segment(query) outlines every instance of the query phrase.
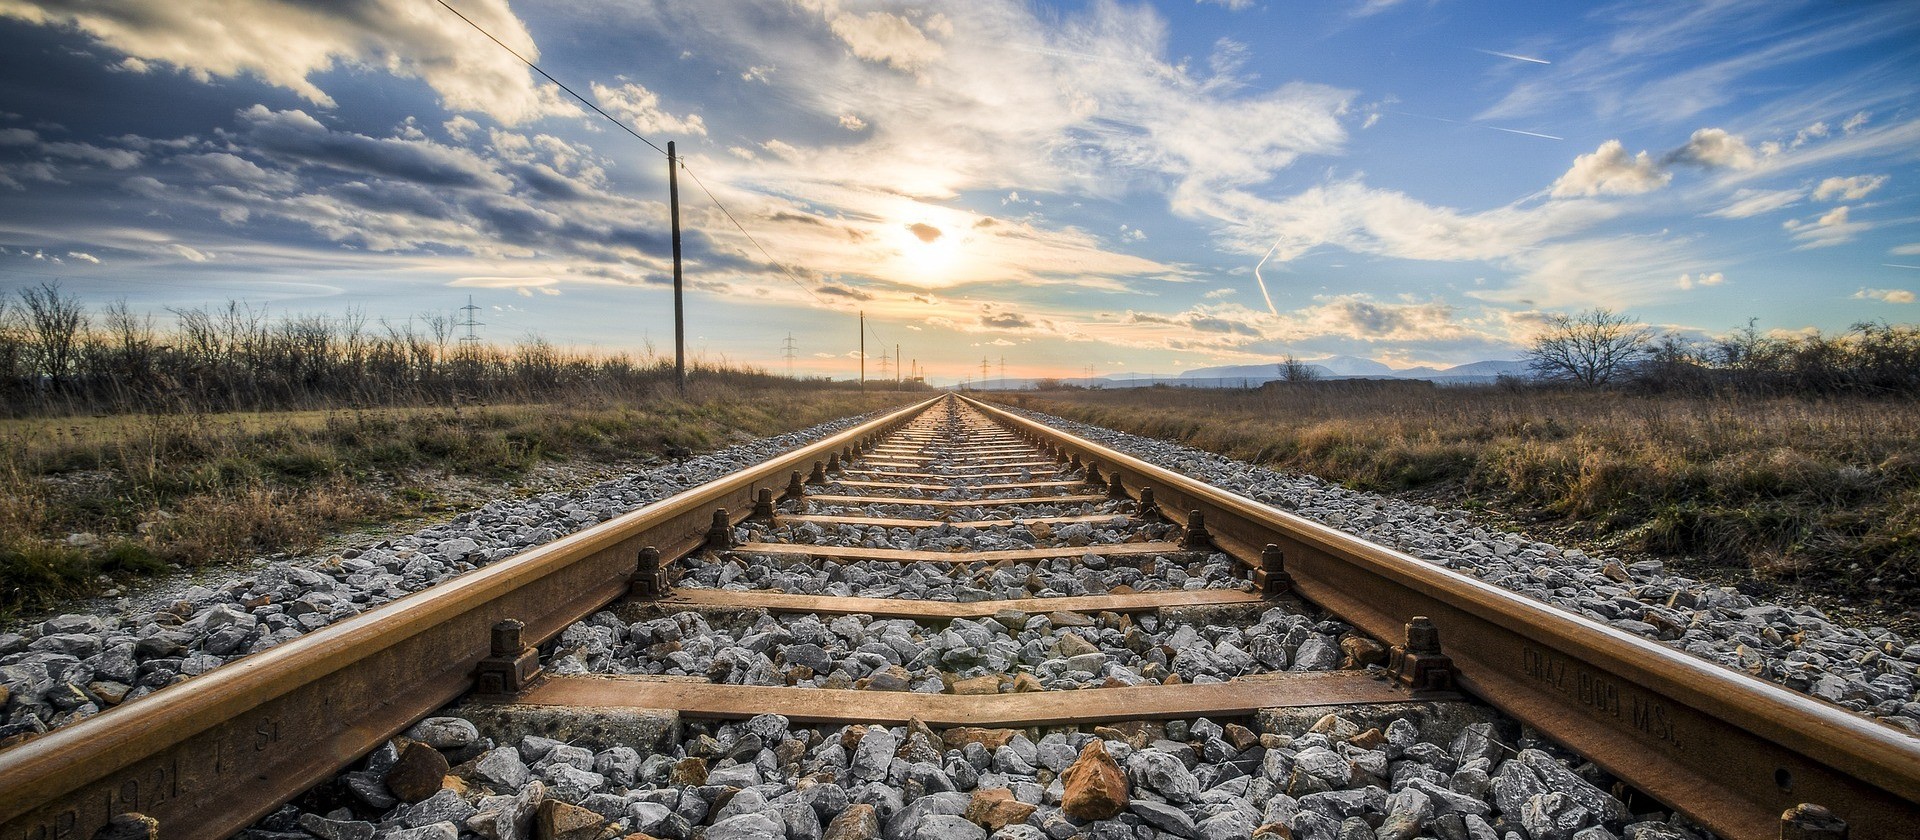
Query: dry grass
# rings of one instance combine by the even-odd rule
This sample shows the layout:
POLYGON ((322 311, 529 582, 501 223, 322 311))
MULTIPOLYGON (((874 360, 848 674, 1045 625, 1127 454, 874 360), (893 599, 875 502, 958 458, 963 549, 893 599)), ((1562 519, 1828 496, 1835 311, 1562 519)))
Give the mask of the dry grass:
POLYGON ((1618 548, 1702 559, 1760 578, 1905 597, 1920 590, 1920 403, 1910 400, 1673 397, 1490 388, 1433 388, 1420 383, 1353 383, 1327 382, 1245 391, 1160 388, 1009 395, 1010 403, 1124 431, 1167 439, 1280 469, 1311 473, 1361 489, 1421 492, 1578 532, 1618 548))
POLYGON ((0 618, 103 590, 124 577, 312 548, 331 535, 446 510, 438 493, 446 476, 502 486, 543 463, 559 461, 633 463, 662 457, 670 449, 711 450, 742 436, 766 436, 919 398, 925 393, 863 393, 817 388, 701 384, 698 380, 684 399, 667 387, 634 399, 454 408, 392 408, 312 412, 144 415, 0 421, 0 618))

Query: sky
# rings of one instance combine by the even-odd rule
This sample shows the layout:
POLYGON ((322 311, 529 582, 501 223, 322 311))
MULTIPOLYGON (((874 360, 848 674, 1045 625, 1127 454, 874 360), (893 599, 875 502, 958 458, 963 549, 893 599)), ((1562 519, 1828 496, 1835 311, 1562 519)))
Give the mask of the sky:
POLYGON ((433 0, 0 0, 0 292, 51 282, 95 306, 120 299, 166 323, 173 311, 238 301, 273 315, 353 313, 401 329, 474 302, 481 337, 501 344, 537 339, 589 351, 673 351, 667 141, 678 151, 689 356, 837 379, 856 374, 864 310, 869 377, 897 370, 895 351, 935 381, 1007 376, 1082 376, 1355 354, 1402 367, 1517 358, 1548 315, 1605 307, 1683 336, 1714 336, 1749 324, 1784 333, 1920 320, 1920 4, 1775 0, 1593 4, 1435 0, 904 3, 848 0, 445 0, 480 29, 433 0), (595 105, 598 114, 528 67, 515 52, 595 105))

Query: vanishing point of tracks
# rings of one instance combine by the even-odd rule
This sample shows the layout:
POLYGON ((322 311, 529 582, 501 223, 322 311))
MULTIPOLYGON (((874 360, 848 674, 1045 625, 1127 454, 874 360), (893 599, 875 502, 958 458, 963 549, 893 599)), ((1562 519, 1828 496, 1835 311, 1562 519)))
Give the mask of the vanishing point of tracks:
MULTIPOLYGON (((1723 837, 1902 837, 1920 825, 1920 748, 1912 738, 1830 706, 1234 495, 984 404, 947 395, 897 412, 48 734, 0 753, 0 840, 93 837, 118 814, 145 814, 166 838, 225 838, 336 773, 419 720, 458 700, 468 708, 653 709, 693 721, 778 713, 797 723, 914 723, 932 728, 1070 726, 1153 719, 1243 718, 1265 709, 1479 699, 1524 722, 1723 837), (780 657, 789 668, 775 680, 664 675, 636 666, 611 674, 544 673, 539 647, 613 603, 650 610, 852 617, 929 626, 1016 627, 1035 619, 1118 634, 1185 611, 1282 610, 1337 619, 1357 641, 1342 668, 1276 670, 1228 679, 1186 679, 1146 643, 1116 658, 1098 648, 997 675, 979 657, 944 660, 939 679, 863 648, 874 667, 858 685, 780 657), (939 597, 900 587, 889 575, 944 580, 939 597), (1110 571, 1097 586, 1077 584, 1082 567, 1110 571)), ((1007 641, 997 654, 1019 660, 1018 645, 1007 641)))

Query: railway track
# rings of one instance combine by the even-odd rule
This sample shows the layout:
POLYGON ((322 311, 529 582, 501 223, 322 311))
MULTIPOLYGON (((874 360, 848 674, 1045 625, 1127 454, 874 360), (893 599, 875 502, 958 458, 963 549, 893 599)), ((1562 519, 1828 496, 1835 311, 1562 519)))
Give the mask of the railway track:
POLYGON ((948 395, 914 406, 293 641, 0 753, 0 839, 93 837, 122 813, 150 817, 164 838, 225 837, 245 828, 451 702, 469 716, 522 727, 615 714, 704 735, 720 722, 777 713, 794 725, 907 726, 907 731, 1078 730, 1133 721, 1243 720, 1292 708, 1396 709, 1475 696, 1581 754, 1617 777, 1724 837, 1906 837, 1920 821, 1920 746, 1911 738, 1853 715, 1208 486, 988 405, 948 395))

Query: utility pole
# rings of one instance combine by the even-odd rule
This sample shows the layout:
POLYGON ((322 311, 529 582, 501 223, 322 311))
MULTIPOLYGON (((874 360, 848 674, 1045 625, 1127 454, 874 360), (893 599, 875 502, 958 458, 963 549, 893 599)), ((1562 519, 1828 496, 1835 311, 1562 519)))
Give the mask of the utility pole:
POLYGON ((896 373, 896 385, 900 384, 905 379, 904 372, 904 366, 897 365, 901 358, 900 346, 896 343, 894 356, 896 365, 895 371, 896 373))
POLYGON ((786 361, 787 372, 790 379, 794 377, 794 365, 796 350, 795 340, 791 333, 784 339, 783 348, 784 357, 786 361))
POLYGON ((677 185, 677 160, 674 141, 668 141, 667 154, 669 165, 670 206, 671 210, 671 245, 673 261, 674 322, 675 328, 675 367, 677 388, 683 393, 687 387, 684 351, 685 338, 683 301, 681 229, 677 185))
POLYGON ((1094 366, 1090 364, 1087 369, 1087 386, 1090 390, 1093 386, 1094 370, 1094 366))
POLYGON ((859 349, 859 378, 861 390, 865 391, 865 363, 866 359, 865 348, 866 331, 864 327, 864 310, 859 313, 860 336, 859 349))

